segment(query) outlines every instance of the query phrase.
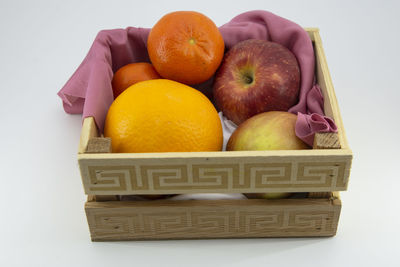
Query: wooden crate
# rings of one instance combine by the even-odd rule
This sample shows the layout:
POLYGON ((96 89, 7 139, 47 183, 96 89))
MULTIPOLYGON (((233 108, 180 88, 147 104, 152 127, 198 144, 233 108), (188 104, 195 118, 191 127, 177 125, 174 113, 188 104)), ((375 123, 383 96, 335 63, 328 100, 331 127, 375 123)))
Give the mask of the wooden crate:
POLYGON ((308 197, 301 199, 290 199, 268 200, 258 199, 236 200, 166 200, 144 201, 96 201, 95 197, 91 196, 85 206, 88 221, 92 239, 94 241, 163 239, 223 238, 276 237, 334 236, 336 232, 341 208, 340 195, 336 192, 319 198, 308 197))
POLYGON ((333 118, 338 127, 338 134, 317 134, 313 150, 209 152, 160 153, 111 153, 109 139, 101 137, 92 118, 86 118, 83 123, 78 158, 84 189, 89 198, 85 206, 91 234, 93 240, 158 239, 187 238, 254 237, 277 236, 333 236, 336 232, 341 204, 337 191, 347 190, 352 158, 352 153, 348 145, 334 90, 329 73, 318 29, 306 29, 313 41, 316 59, 316 76, 324 96, 324 107, 326 115, 333 118), (164 200, 143 202, 119 201, 114 196, 127 195, 156 194, 227 193, 250 193, 252 192, 314 192, 313 196, 320 194, 320 198, 265 200, 174 201, 164 200), (107 201, 98 201, 101 195, 107 201))

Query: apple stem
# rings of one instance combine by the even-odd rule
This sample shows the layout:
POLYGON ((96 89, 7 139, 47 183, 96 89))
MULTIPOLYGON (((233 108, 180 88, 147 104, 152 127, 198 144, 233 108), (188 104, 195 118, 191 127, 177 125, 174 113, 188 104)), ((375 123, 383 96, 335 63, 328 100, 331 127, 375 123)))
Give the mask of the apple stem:
POLYGON ((250 75, 245 74, 245 75, 242 76, 242 79, 245 84, 251 84, 253 81, 253 77, 250 75))

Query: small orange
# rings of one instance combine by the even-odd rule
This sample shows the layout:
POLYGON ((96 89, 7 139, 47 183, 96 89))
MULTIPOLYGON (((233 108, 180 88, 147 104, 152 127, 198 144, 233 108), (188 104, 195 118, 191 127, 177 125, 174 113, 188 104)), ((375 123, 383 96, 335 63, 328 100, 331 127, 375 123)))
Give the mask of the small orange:
POLYGON ((222 126, 216 109, 207 97, 197 90, 181 83, 165 79, 156 79, 136 83, 124 91, 112 104, 106 116, 104 135, 111 138, 113 152, 173 152, 196 151, 218 151, 222 149, 222 126))
POLYGON ((131 63, 124 66, 117 70, 114 75, 112 82, 112 86, 114 95, 114 98, 116 98, 126 89, 130 86, 138 82, 152 79, 156 79, 161 78, 160 76, 151 64, 146 62, 139 62, 137 63, 131 63))
POLYGON ((223 57, 224 51, 224 41, 219 30, 212 20, 200 13, 192 11, 178 11, 167 14, 160 19, 151 30, 148 38, 147 45, 148 53, 151 61, 157 71, 162 77, 187 84, 199 84, 211 78, 219 66, 223 57))

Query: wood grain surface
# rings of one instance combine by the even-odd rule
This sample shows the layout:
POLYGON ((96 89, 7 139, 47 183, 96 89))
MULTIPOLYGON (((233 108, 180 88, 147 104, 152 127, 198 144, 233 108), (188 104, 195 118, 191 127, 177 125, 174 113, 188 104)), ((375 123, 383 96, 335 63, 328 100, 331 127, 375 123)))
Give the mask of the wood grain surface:
POLYGON ((274 200, 257 199, 239 200, 184 200, 128 201, 114 201, 102 202, 88 201, 85 206, 88 221, 92 240, 97 241, 162 239, 224 238, 267 237, 295 237, 318 236, 332 236, 336 233, 341 207, 340 200, 336 194, 335 197, 325 198, 286 199, 274 200))

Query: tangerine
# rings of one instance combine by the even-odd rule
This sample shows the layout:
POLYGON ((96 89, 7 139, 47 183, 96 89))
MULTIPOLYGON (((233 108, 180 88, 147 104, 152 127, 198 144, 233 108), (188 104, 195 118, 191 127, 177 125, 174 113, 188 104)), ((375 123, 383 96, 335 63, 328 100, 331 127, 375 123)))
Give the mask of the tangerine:
POLYGON ((192 11, 178 11, 167 14, 160 19, 151 30, 148 38, 147 45, 148 53, 151 61, 158 73, 164 78, 173 80, 190 85, 202 83, 212 77, 221 63, 224 53, 224 40, 219 30, 212 20, 206 16, 200 13, 192 11))
POLYGON ((130 86, 138 82, 152 79, 156 79, 161 78, 155 69, 150 63, 144 62, 139 62, 137 63, 131 63, 124 66, 117 70, 114 75, 112 81, 112 86, 113 90, 114 98, 116 98, 126 89, 130 86))
POLYGON ((205 151, 218 151, 222 149, 223 136, 221 123, 216 109, 207 97, 197 90, 181 83, 165 79, 155 79, 137 83, 129 87, 117 98, 113 102, 108 111, 105 122, 104 135, 111 138, 113 152, 172 152, 205 151))

